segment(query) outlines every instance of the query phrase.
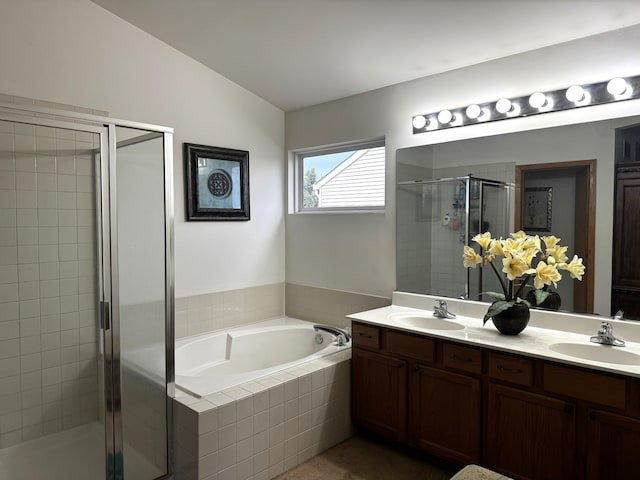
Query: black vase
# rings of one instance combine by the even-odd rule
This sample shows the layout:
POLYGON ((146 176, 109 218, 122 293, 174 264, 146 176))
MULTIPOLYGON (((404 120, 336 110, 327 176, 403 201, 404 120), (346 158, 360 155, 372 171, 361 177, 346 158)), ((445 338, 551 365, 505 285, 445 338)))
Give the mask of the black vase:
POLYGON ((525 329, 530 319, 530 311, 526 304, 522 303, 515 303, 514 305, 492 317, 492 321, 500 333, 504 335, 517 335, 525 329))
POLYGON ((526 294, 526 299, 532 306, 545 309, 550 310, 556 311, 560 309, 561 305, 561 298, 559 294, 554 291, 548 292, 548 295, 542 303, 536 304, 535 290, 531 290, 526 294))

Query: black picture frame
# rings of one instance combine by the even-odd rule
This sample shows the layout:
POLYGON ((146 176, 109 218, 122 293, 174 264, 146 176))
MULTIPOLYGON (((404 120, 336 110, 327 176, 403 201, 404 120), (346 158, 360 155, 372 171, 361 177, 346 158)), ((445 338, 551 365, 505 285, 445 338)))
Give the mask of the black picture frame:
POLYGON ((186 180, 186 221, 250 221, 249 178, 249 151, 188 143, 184 143, 185 174, 186 180))
POLYGON ((529 231, 550 232, 552 227, 552 187, 530 187, 524 189, 523 214, 523 227, 525 231, 529 231))

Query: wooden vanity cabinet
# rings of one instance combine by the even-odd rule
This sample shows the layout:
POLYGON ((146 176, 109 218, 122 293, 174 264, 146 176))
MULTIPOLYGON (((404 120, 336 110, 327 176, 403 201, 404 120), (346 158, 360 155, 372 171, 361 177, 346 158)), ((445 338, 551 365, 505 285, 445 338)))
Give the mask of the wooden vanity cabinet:
POLYGON ((576 418, 575 405, 569 402, 489 382, 488 389, 485 462, 489 467, 499 471, 515 479, 574 479, 574 471, 576 418))
POLYGON ((640 420, 594 409, 588 411, 586 452, 584 460, 588 469, 584 478, 588 480, 640 478, 640 454, 638 450, 640 446, 640 420))
POLYGON ((353 348, 352 355, 352 418, 354 423, 391 440, 398 441, 406 441, 406 406, 407 384, 407 364, 404 360, 357 348, 353 348))
POLYGON ((464 464, 477 463, 480 458, 480 381, 476 378, 422 365, 417 363, 412 366, 409 385, 408 440, 410 445, 443 458, 464 464))
POLYGON ((352 419, 357 426, 441 458, 464 465, 471 463, 481 464, 517 480, 585 480, 640 479, 640 379, 545 360, 378 326, 353 322, 352 383, 352 419))
POLYGON ((481 391, 479 379, 463 374, 469 369, 479 373, 481 366, 480 349, 461 349, 453 345, 444 356, 457 372, 443 370, 443 354, 436 351, 436 340, 427 337, 376 327, 353 323, 352 377, 352 419, 357 426, 380 434, 386 438, 399 441, 446 459, 463 463, 479 462, 480 456, 480 421, 481 391), (404 384, 405 399, 393 389, 404 384))

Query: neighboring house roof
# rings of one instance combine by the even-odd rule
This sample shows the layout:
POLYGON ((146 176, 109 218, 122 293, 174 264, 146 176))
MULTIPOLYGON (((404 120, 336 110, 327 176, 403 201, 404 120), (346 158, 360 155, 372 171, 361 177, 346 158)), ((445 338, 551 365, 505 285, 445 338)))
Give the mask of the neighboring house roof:
POLYGON ((318 181, 313 187, 319 200, 318 207, 372 206, 377 205, 384 206, 384 192, 385 170, 384 166, 385 152, 385 146, 356 151, 318 181))

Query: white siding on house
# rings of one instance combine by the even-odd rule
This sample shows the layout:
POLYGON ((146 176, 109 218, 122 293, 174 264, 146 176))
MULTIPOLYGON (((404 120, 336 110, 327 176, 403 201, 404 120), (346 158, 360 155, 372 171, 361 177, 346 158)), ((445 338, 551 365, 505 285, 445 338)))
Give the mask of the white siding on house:
POLYGON ((357 151, 313 186, 319 199, 318 207, 323 208, 384 206, 385 192, 385 146, 357 151))

